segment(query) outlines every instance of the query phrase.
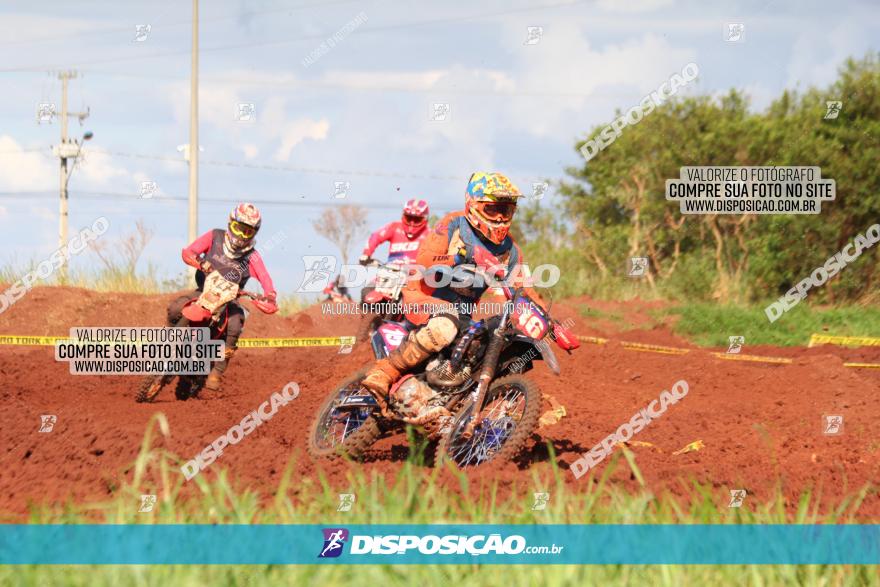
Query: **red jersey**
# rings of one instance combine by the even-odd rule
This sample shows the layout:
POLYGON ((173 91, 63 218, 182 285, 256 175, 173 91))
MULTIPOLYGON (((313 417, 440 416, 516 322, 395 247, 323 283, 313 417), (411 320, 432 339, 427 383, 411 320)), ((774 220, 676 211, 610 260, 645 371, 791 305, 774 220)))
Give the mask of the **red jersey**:
POLYGON ((387 224, 371 235, 362 255, 371 256, 377 247, 384 242, 390 242, 388 262, 407 264, 412 264, 416 262, 416 254, 419 246, 428 233, 427 226, 411 238, 406 235, 406 226, 400 221, 394 221, 387 224))

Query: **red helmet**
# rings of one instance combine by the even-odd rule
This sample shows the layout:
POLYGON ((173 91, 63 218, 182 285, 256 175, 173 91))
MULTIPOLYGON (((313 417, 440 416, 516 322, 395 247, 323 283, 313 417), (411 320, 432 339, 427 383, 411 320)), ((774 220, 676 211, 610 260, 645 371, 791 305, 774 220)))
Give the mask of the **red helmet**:
POLYGON ((402 223, 404 224, 405 230, 408 237, 412 238, 420 233, 427 226, 429 211, 429 205, 425 200, 417 199, 411 199, 406 202, 403 209, 402 223))
POLYGON ((249 250, 253 247, 255 237, 261 225, 261 215, 258 209, 252 203, 242 203, 232 210, 229 216, 229 221, 225 237, 226 243, 232 252, 245 252, 249 250))

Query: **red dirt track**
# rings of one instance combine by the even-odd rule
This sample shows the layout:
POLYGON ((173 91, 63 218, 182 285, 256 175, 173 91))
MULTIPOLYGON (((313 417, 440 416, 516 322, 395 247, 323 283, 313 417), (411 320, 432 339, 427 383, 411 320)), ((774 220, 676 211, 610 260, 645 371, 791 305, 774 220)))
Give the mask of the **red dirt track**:
MULTIPOLYGON (((528 376, 566 407, 567 417, 536 435, 516 462, 468 474, 475 480, 501 481, 502 488, 529 484, 533 469, 543 475, 550 470, 546 440, 551 442, 569 490, 587 489, 588 477, 576 480, 568 470, 569 465, 681 378, 689 382, 689 394, 634 438, 657 447, 631 447, 651 492, 681 494, 692 479, 714 486, 719 507, 725 507, 729 489, 748 489, 747 505, 768 499, 780 485, 792 512, 802 491, 813 489, 826 510, 880 477, 880 370, 844 368, 844 361, 880 362, 880 349, 745 347, 743 353, 792 357, 790 366, 719 360, 701 349, 682 356, 629 351, 617 344, 621 340, 690 347, 664 328, 618 332, 590 327, 575 309, 593 302, 581 299, 557 303, 553 312, 556 319, 574 318, 576 333, 611 338, 607 345, 585 344, 570 357, 557 350, 563 374, 556 378, 541 362, 528 376), (845 425, 842 436, 822 435, 822 414, 843 414, 845 425), (701 439, 706 448, 676 456, 671 453, 701 439)), ((55 362, 52 347, 0 346, 0 447, 0 512, 19 519, 32 503, 55 503, 69 499, 79 503, 110 500, 113 489, 128 481, 150 417, 157 411, 166 414, 172 435, 159 443, 187 460, 292 380, 300 384, 300 396, 242 441, 231 447, 202 475, 214 476, 224 467, 240 487, 250 487, 271 497, 290 457, 296 455, 297 478, 323 470, 332 486, 347 489, 349 467, 357 466, 392 474, 406 457, 406 438, 400 434, 379 441, 365 464, 314 463, 305 451, 307 429, 319 404, 341 379, 370 362, 372 355, 366 344, 358 344, 350 355, 339 355, 336 348, 241 349, 227 373, 224 393, 184 402, 174 400, 173 389, 165 389, 154 404, 137 404, 133 400, 138 376, 71 376, 66 363, 55 362), (58 421, 52 433, 38 433, 41 414, 57 414, 58 421)), ((65 335, 72 326, 160 326, 167 302, 175 295, 108 294, 69 288, 37 288, 0 315, 0 334, 65 335)), ((250 313, 245 337, 354 335, 357 317, 323 316, 319 306, 287 318, 250 313)), ((880 519, 880 497, 872 492, 857 512, 861 519, 880 519)), ((624 463, 612 476, 612 482, 630 490, 638 487, 624 463)), ((639 303, 618 304, 632 311, 639 303)), ((610 458, 595 468, 601 474, 610 458)))

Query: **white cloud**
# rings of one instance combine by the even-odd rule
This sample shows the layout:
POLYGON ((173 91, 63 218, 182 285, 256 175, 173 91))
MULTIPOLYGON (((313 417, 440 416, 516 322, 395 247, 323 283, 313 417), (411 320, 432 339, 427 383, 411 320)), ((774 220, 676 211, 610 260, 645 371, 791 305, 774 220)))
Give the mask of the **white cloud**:
MULTIPOLYGON (((615 107, 627 108, 638 103, 641 98, 691 61, 699 63, 697 50, 673 46, 667 39, 652 33, 626 38, 619 43, 600 46, 591 43, 584 31, 586 27, 573 22, 555 25, 551 35, 546 31, 540 44, 518 52, 519 64, 513 70, 518 89, 538 91, 553 95, 545 98, 524 95, 507 100, 509 124, 541 137, 560 136, 567 139, 612 116, 615 107)), ((520 30, 511 28, 510 35, 518 34, 520 30)))
POLYGON ((58 222, 58 210, 52 210, 44 205, 39 204, 31 206, 29 212, 35 216, 47 222, 58 222))
POLYGON ((245 144, 241 147, 246 159, 251 160, 255 159, 259 154, 259 147, 254 144, 245 144))
POLYGON ((805 89, 811 85, 824 86, 833 82, 837 77, 837 71, 847 57, 854 56, 861 57, 861 51, 856 48, 863 44, 870 45, 863 32, 853 29, 850 23, 841 23, 832 28, 827 28, 824 23, 815 23, 800 30, 793 44, 788 72, 787 86, 805 89))
POLYGON ((132 176, 127 169, 113 165, 111 156, 103 152, 97 151, 90 151, 86 148, 84 148, 85 156, 77 165, 72 176, 76 178, 71 181, 84 182, 79 185, 90 184, 102 187, 112 183, 118 183, 118 178, 126 178, 132 176))
MULTIPOLYGON (((234 147, 243 152, 246 159, 254 159, 260 153, 260 145, 252 141, 259 138, 261 144, 277 143, 273 158, 279 161, 288 161, 293 150, 306 139, 323 140, 327 138, 330 127, 329 121, 325 118, 294 117, 291 113, 295 111, 286 96, 267 93, 268 88, 274 92, 279 84, 296 83, 297 77, 289 75, 275 75, 259 72, 231 72, 233 79, 216 79, 203 83, 200 89, 199 120, 203 129, 206 125, 216 126, 234 145, 247 138, 250 142, 234 147), (239 122, 235 118, 237 105, 242 103, 253 103, 256 111, 256 121, 252 123, 239 122), (239 88, 249 88, 245 91, 239 88)), ((177 121, 188 124, 189 116, 189 86, 182 83, 175 83, 167 94, 177 121)), ((216 154, 219 149, 213 148, 212 152, 216 154)))
POLYGON ((597 6, 604 11, 628 13, 648 12, 671 6, 674 0, 628 0, 624 1, 616 0, 599 0, 597 6))
POLYGON ((13 191, 20 190, 29 191, 45 189, 49 186, 53 189, 57 188, 59 175, 57 167, 47 155, 49 151, 43 152, 24 151, 22 146, 9 135, 2 135, 0 139, 0 179, 0 185, 4 191, 13 191))
POLYGON ((284 125, 280 128, 279 132, 281 144, 275 153, 274 158, 279 161, 289 161, 292 150, 298 145, 307 139, 321 140, 326 139, 330 126, 329 122, 325 119, 314 121, 306 118, 293 121, 284 125))

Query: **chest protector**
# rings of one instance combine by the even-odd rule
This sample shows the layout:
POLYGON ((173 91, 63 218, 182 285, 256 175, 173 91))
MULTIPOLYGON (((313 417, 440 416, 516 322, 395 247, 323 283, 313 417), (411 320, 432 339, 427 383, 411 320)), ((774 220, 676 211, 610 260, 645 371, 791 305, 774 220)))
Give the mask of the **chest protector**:
MULTIPOLYGON (((213 267, 217 271, 229 281, 237 284, 242 289, 250 278, 249 265, 249 259, 254 249, 235 259, 226 256, 223 249, 225 233, 224 229, 214 229, 212 233, 212 241, 210 249, 206 253, 205 258, 213 267)), ((199 289, 203 287, 205 276, 203 272, 198 271, 196 276, 199 289)))
MULTIPOLYGON (((508 235, 499 245, 480 238, 463 215, 451 220, 448 227, 449 254, 455 254, 456 265, 475 265, 485 269, 494 265, 500 265, 505 268, 503 275, 497 279, 507 278, 513 269, 519 262, 518 251, 513 242, 512 238, 508 235)), ((431 295, 452 303, 475 303, 489 287, 484 283, 480 286, 471 286, 464 288, 454 287, 455 280, 450 285, 436 289, 431 295)))

